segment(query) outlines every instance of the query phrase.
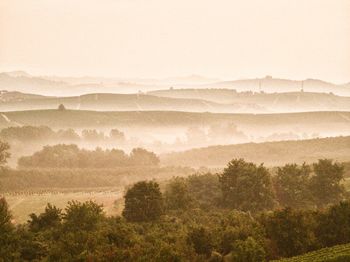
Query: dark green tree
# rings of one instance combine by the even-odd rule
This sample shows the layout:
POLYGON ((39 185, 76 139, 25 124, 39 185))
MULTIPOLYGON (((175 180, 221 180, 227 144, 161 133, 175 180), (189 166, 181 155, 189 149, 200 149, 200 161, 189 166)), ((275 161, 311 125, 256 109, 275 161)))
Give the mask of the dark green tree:
POLYGON ((263 219, 263 223, 265 227, 268 237, 271 241, 273 246, 277 247, 279 255, 283 257, 295 256, 309 251, 314 248, 316 239, 314 233, 314 231, 316 224, 311 212, 294 210, 290 208, 286 208, 284 209, 275 211, 263 219))
POLYGON ((16 247, 14 227, 11 222, 12 216, 10 212, 9 207, 5 199, 6 198, 0 197, 0 262, 2 258, 4 262, 5 261, 13 261, 15 254, 16 247))
POLYGON ((295 164, 288 164, 280 168, 278 168, 276 180, 276 194, 280 204, 285 207, 300 208, 305 208, 311 205, 311 196, 309 188, 311 171, 310 167, 304 163, 303 165, 299 166, 295 164))
POLYGON ((141 222, 154 221, 159 219, 163 212, 163 198, 158 183, 151 181, 142 181, 135 184, 129 189, 127 191, 125 197, 125 207, 122 214, 128 221, 137 222, 141 222))
POLYGON ((192 204, 192 199, 189 191, 188 186, 184 178, 177 177, 173 179, 172 179, 168 185, 166 186, 165 195, 164 193, 166 208, 169 210, 174 210, 185 209, 189 208, 192 204))
POLYGON ((333 245, 349 243, 350 241, 350 202, 346 201, 347 202, 340 202, 339 204, 332 206, 324 212, 319 212, 317 219, 318 220, 316 232, 317 238, 319 239, 321 247, 333 246, 333 245))
POLYGON ((268 170, 262 165, 256 166, 254 163, 246 162, 242 159, 233 159, 224 170, 224 171, 219 177, 223 199, 223 204, 228 207, 245 211, 251 211, 255 212, 263 210, 270 209, 274 206, 274 194, 270 174, 268 170))
POLYGON ((68 230, 74 230, 72 231, 81 230, 92 230, 96 228, 99 222, 101 222, 104 217, 103 206, 96 203, 92 201, 81 202, 77 201, 70 201, 67 206, 65 210, 65 214, 63 216, 64 224, 64 228, 68 230))
POLYGON ((345 191, 344 187, 341 183, 344 178, 344 168, 341 164, 335 163, 331 160, 327 159, 321 159, 313 165, 315 175, 312 177, 311 182, 310 189, 313 195, 314 200, 318 207, 323 207, 328 205, 337 203, 343 199, 345 191))
POLYGON ((57 226, 61 223, 62 217, 62 210, 48 203, 45 209, 45 211, 38 216, 34 213, 30 214, 31 221, 30 219, 28 222, 29 228, 33 231, 38 231, 40 230, 52 228, 57 226))
POLYGON ((191 229, 188 233, 187 237, 187 241, 194 249, 197 254, 204 255, 208 257, 209 257, 213 249, 213 244, 212 237, 208 230, 205 227, 201 226, 200 227, 196 227, 191 229))
POLYGON ((238 240, 234 243, 233 250, 230 254, 231 261, 240 262, 259 262, 266 261, 266 253, 262 245, 252 237, 249 237, 245 240, 238 240))

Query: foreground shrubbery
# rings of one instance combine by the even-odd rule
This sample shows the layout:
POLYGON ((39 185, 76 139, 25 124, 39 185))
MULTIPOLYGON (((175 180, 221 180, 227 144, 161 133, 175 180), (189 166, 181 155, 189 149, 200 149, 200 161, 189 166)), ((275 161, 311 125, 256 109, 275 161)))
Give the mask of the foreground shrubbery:
POLYGON ((314 250, 339 244, 350 243, 350 202, 346 201, 345 191, 341 184, 343 173, 342 166, 329 160, 321 160, 312 166, 288 165, 279 169, 276 177, 271 177, 269 171, 262 165, 258 166, 240 159, 231 161, 221 175, 208 174, 191 176, 187 178, 175 178, 160 187, 155 181, 141 181, 130 187, 125 194, 125 207, 121 217, 106 217, 101 206, 93 202, 70 202, 63 211, 49 204, 43 213, 38 215, 32 214, 26 224, 14 226, 11 222, 11 215, 5 200, 0 199, 0 257, 5 261, 29 261, 33 260, 56 261, 258 261, 262 261, 298 255, 314 250), (332 196, 325 197, 321 192, 331 192, 332 196), (294 176, 298 183, 287 183, 294 176))
POLYGON ((27 224, 15 227, 10 221, 10 215, 6 203, 3 198, 0 202, 0 256, 5 261, 19 260, 80 261, 185 261, 220 261, 224 258, 234 261, 263 261, 275 258, 292 256, 329 246, 328 237, 332 238, 332 245, 350 242, 349 238, 345 238, 341 228, 350 228, 350 202, 343 202, 322 211, 314 212, 286 209, 255 215, 240 211, 219 210, 208 212, 197 208, 186 210, 165 212, 154 221, 144 222, 131 222, 124 218, 116 217, 106 217, 101 206, 93 202, 70 202, 64 211, 49 205, 41 215, 31 215, 27 224), (341 225, 333 215, 334 210, 341 210, 338 214, 348 218, 341 225), (328 225, 321 231, 318 230, 323 226, 326 220, 328 225))

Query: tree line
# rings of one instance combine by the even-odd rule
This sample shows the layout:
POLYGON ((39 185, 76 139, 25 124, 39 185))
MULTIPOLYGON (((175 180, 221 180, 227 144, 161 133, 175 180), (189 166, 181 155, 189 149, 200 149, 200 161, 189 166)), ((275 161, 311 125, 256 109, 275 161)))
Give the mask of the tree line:
POLYGON ((291 164, 278 168, 277 175, 272 177, 269 170, 262 165, 257 165, 238 158, 229 162, 225 170, 219 174, 198 174, 183 178, 176 177, 165 183, 160 184, 155 181, 140 181, 127 188, 124 198, 125 206, 121 216, 108 217, 104 214, 102 206, 92 202, 82 202, 71 201, 63 211, 49 203, 42 214, 31 214, 26 224, 14 226, 11 222, 11 214, 5 199, 0 199, 0 256, 6 261, 18 260, 71 261, 263 261, 302 254, 309 251, 344 243, 350 243, 350 203, 342 182, 344 170, 342 165, 327 159, 321 160, 311 166, 291 164))
POLYGON ((142 148, 134 148, 128 156, 124 151, 118 149, 104 150, 100 148, 93 150, 80 149, 77 145, 72 144, 68 145, 64 144, 59 144, 52 146, 44 146, 43 149, 30 156, 25 156, 18 159, 18 166, 21 168, 111 168, 133 166, 158 166, 160 161, 157 155, 154 153, 142 148))
POLYGON ((82 141, 89 142, 108 141, 122 142, 126 140, 125 133, 117 129, 111 129, 108 135, 103 132, 93 129, 83 129, 80 135, 73 129, 62 129, 55 131, 49 127, 45 126, 17 126, 5 128, 0 131, 0 139, 11 143, 15 142, 28 143, 47 141, 66 141, 75 142, 82 141))

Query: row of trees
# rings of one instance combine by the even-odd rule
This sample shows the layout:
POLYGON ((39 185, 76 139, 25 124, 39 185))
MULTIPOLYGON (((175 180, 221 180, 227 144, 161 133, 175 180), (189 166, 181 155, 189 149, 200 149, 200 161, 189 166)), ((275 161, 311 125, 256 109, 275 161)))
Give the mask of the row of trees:
POLYGON ((108 150, 109 149, 104 150, 100 148, 96 148, 95 150, 90 150, 80 149, 77 145, 71 144, 72 145, 58 144, 60 145, 46 146, 41 150, 35 153, 31 156, 21 157, 18 161, 18 166, 22 168, 111 168, 129 166, 159 166, 159 158, 154 153, 141 148, 134 148, 128 156, 124 151, 116 149, 108 150))
POLYGON ((68 129, 55 131, 50 128, 46 126, 23 126, 19 127, 11 127, 5 128, 0 131, 0 139, 11 143, 15 142, 28 143, 47 141, 64 141, 77 142, 81 140, 87 142, 95 142, 108 140, 118 142, 124 142, 126 138, 124 133, 117 129, 111 129, 108 135, 106 135, 102 132, 94 129, 88 129, 82 130, 81 134, 79 134, 73 129, 68 129))

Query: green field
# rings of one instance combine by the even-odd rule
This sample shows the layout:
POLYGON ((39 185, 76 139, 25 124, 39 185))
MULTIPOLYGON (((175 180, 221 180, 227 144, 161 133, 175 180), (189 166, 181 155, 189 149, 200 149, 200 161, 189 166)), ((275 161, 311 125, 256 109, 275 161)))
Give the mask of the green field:
POLYGON ((343 245, 339 245, 332 247, 328 248, 324 248, 316 251, 310 252, 300 256, 278 260, 280 262, 346 262, 350 261, 350 244, 345 244, 343 245))

